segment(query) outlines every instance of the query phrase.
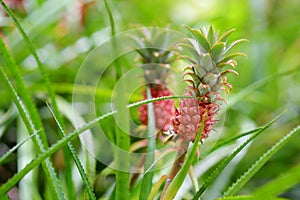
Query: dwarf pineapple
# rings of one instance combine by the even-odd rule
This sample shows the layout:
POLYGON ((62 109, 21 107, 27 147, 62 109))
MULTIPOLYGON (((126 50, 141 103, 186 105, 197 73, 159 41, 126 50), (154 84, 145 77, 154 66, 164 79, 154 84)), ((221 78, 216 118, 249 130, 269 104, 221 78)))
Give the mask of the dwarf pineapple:
POLYGON ((174 131, 179 137, 179 141, 177 155, 172 167, 171 171, 165 184, 161 197, 163 200, 169 186, 180 169, 183 164, 188 149, 189 143, 194 141, 200 128, 202 121, 204 125, 201 135, 201 141, 209 136, 213 126, 217 122, 216 115, 221 106, 217 101, 222 99, 220 96, 220 91, 224 89, 227 93, 232 86, 226 82, 226 74, 231 73, 238 74, 233 70, 226 70, 225 67, 228 66, 234 67, 238 64, 233 58, 244 53, 233 53, 228 55, 228 53, 235 45, 244 40, 238 40, 229 44, 227 42, 228 37, 232 32, 234 30, 229 30, 220 36, 215 32, 213 27, 211 26, 208 31, 202 30, 196 30, 188 27, 194 38, 189 38, 181 45, 186 48, 192 53, 192 57, 185 56, 190 63, 190 65, 184 69, 184 79, 191 84, 186 89, 184 95, 189 97, 181 100, 179 106, 179 108, 175 109, 175 115, 172 119, 172 123, 174 131))
POLYGON ((184 79, 191 84, 185 90, 185 96, 191 96, 191 98, 185 98, 181 100, 179 108, 175 109, 175 115, 172 119, 173 128, 175 133, 179 135, 182 139, 187 140, 194 141, 195 137, 199 130, 202 120, 204 120, 204 126, 201 135, 201 140, 207 138, 212 129, 213 126, 217 121, 215 117, 220 107, 218 100, 223 100, 220 95, 220 91, 224 90, 228 93, 232 86, 226 82, 226 74, 231 73, 237 74, 237 72, 233 70, 225 69, 226 66, 236 67, 237 63, 233 58, 240 55, 246 55, 239 52, 228 54, 231 49, 237 44, 246 40, 240 39, 228 44, 228 37, 234 30, 232 29, 219 36, 212 26, 207 31, 201 29, 197 30, 188 27, 193 36, 193 38, 186 39, 186 42, 181 45, 192 53, 192 57, 186 56, 184 57, 191 63, 184 71, 184 79))
MULTIPOLYGON (((135 50, 141 55, 139 59, 142 65, 144 72, 144 78, 146 83, 150 88, 152 98, 172 95, 172 92, 167 88, 166 83, 167 75, 170 67, 170 63, 174 60, 175 56, 173 54, 171 50, 167 50, 165 44, 167 44, 167 37, 166 32, 159 29, 149 29, 143 28, 139 37, 137 36, 133 37, 134 41, 139 45, 140 49, 135 50)), ((161 100, 153 103, 156 128, 159 130, 166 131, 170 129, 171 119, 173 115, 173 110, 174 104, 172 100, 161 100)), ((147 125, 148 123, 148 105, 143 105, 139 107, 139 118, 142 124, 147 125)), ((146 90, 142 92, 144 99, 147 99, 146 90)))

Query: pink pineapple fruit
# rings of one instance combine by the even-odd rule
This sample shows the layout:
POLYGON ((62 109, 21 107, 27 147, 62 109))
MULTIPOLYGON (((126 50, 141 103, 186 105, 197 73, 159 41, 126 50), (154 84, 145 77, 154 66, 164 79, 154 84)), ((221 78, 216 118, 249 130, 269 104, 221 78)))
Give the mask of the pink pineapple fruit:
MULTIPOLYGON (((204 125, 203 132, 202 130, 201 140, 207 138, 213 126, 217 121, 215 118, 216 113, 219 108, 219 104, 215 103, 205 103, 200 100, 196 97, 194 98, 188 98, 181 100, 180 104, 180 108, 175 108, 175 116, 172 120, 173 127, 175 133, 179 134, 181 138, 192 141, 194 141, 195 137, 199 130, 201 121, 204 119, 205 120, 204 125)), ((185 93, 185 96, 189 96, 193 97, 194 96, 192 92, 189 91, 185 93)))
MULTIPOLYGON (((164 131, 166 131, 170 129, 171 119, 173 115, 173 111, 174 105, 173 101, 169 99, 166 100, 156 101, 153 103, 155 120, 155 124, 157 129, 164 131)), ((165 86, 161 85, 155 85, 150 88, 152 98, 154 98, 173 95, 172 94, 165 86)), ((139 118, 142 124, 147 125, 148 123, 148 108, 146 104, 145 104, 139 107, 139 118)), ((147 99, 146 95, 146 91, 143 91, 143 95, 144 99, 147 99)))

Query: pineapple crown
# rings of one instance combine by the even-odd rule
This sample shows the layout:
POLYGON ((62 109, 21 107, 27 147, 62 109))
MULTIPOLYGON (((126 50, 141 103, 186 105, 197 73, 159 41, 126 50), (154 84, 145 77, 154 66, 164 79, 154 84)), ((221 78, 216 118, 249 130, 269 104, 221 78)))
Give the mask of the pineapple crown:
POLYGON ((146 82, 151 84, 154 83, 162 85, 165 85, 165 83, 170 66, 171 63, 176 59, 176 55, 173 52, 172 47, 169 47, 169 42, 170 38, 169 34, 166 30, 162 29, 150 28, 141 28, 137 35, 132 35, 131 37, 135 43, 139 48, 135 50, 139 55, 139 59, 143 65, 144 75, 146 82))
POLYGON ((136 50, 139 54, 141 58, 140 59, 143 64, 151 63, 168 64, 169 64, 174 61, 175 57, 175 56, 172 51, 172 48, 168 48, 169 39, 169 33, 163 29, 149 28, 141 28, 137 35, 133 35, 132 38, 139 48, 140 49, 136 49, 136 50))
POLYGON ((193 38, 187 38, 184 43, 179 44, 184 48, 190 51, 192 56, 183 56, 192 64, 184 69, 184 77, 186 81, 192 84, 192 88, 195 93, 195 96, 200 97, 204 97, 204 101, 211 102, 217 100, 225 100, 220 97, 220 90, 224 90, 228 93, 232 86, 226 82, 226 74, 230 73, 239 74, 234 69, 237 64, 237 61, 233 59, 238 56, 247 56, 243 53, 239 52, 229 53, 232 48, 241 42, 248 41, 245 39, 241 39, 228 43, 228 38, 235 29, 228 30, 219 37, 219 32, 215 32, 213 26, 210 26, 208 30, 202 29, 197 30, 186 26, 193 36, 193 38), (229 65, 232 69, 226 69, 229 65))

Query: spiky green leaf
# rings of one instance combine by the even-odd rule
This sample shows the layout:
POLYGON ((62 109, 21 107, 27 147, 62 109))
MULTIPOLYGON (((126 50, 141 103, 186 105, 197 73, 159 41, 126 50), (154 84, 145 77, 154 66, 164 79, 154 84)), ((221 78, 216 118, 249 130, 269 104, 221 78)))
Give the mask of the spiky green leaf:
POLYGON ((232 66, 230 67, 235 68, 237 65, 237 61, 235 60, 228 60, 230 61, 218 63, 217 66, 220 70, 221 69, 226 66, 232 66))
POLYGON ((241 177, 229 187, 227 191, 224 194, 224 196, 230 196, 235 194, 249 181, 251 177, 253 177, 260 168, 276 153, 289 141, 294 137, 300 132, 300 125, 299 125, 291 131, 286 135, 283 137, 260 157, 241 177))
POLYGON ((221 60, 218 64, 221 63, 225 63, 234 58, 234 57, 241 56, 247 57, 248 56, 244 53, 240 52, 237 52, 233 53, 227 56, 221 60))
POLYGON ((209 28, 209 30, 207 36, 207 40, 208 40, 211 47, 213 46, 216 41, 215 31, 213 26, 211 25, 209 28))
POLYGON ((248 42, 248 40, 246 39, 238 39, 240 40, 236 40, 229 44, 226 48, 225 52, 223 53, 228 53, 233 47, 242 42, 248 42))
POLYGON ((206 37, 202 31, 196 30, 191 28, 187 26, 186 26, 190 31, 192 33, 194 37, 197 41, 199 45, 200 50, 204 52, 202 53, 206 53, 210 52, 210 45, 206 37))
POLYGON ((275 123, 275 121, 284 113, 282 113, 274 119, 263 127, 263 128, 259 130, 255 133, 246 141, 241 145, 229 156, 216 168, 206 180, 204 184, 202 186, 197 192, 193 199, 193 200, 197 200, 207 188, 217 177, 221 172, 235 156, 245 148, 247 144, 248 144, 252 141, 260 134, 270 127, 271 125, 275 123))
POLYGON ((196 137, 190 153, 189 154, 186 159, 178 173, 170 184, 165 194, 164 199, 167 200, 173 199, 177 192, 181 186, 188 172, 193 161, 198 147, 198 143, 201 137, 201 134, 203 130, 204 125, 204 121, 203 119, 197 135, 196 137))
POLYGON ((221 35, 218 40, 218 41, 225 42, 225 44, 232 33, 237 29, 230 29, 228 30, 221 35))
POLYGON ((37 133, 35 133, 31 135, 23 140, 19 143, 17 144, 2 155, 1 154, 0 161, 0 165, 3 165, 8 157, 17 149, 27 141, 33 137, 35 137, 37 133))
POLYGON ((220 42, 218 43, 217 43, 212 47, 211 52, 212 57, 216 64, 217 63, 222 59, 222 58, 224 54, 225 47, 225 43, 221 42, 220 42))
POLYGON ((186 49, 192 54, 194 59, 191 59, 195 62, 193 63, 198 63, 200 62, 199 58, 199 54, 198 47, 195 47, 195 42, 194 42, 191 40, 187 40, 188 43, 183 43, 179 45, 186 49))
POLYGON ((266 196, 275 196, 279 195, 284 192, 291 188, 300 183, 300 172, 299 174, 300 168, 300 163, 297 164, 297 165, 279 175, 279 177, 278 177, 264 185, 260 187, 253 193, 254 195, 259 197, 266 196))
MULTIPOLYGON (((148 143, 147 154, 145 158, 144 170, 147 171, 148 168, 154 163, 155 157, 154 152, 156 148, 155 137, 155 118, 153 104, 151 103, 149 104, 148 105, 148 138, 149 136, 148 143)), ((139 196, 141 200, 146 200, 151 192, 153 177, 154 174, 153 171, 152 171, 145 172, 142 181, 140 196, 139 196)), ((151 99, 152 97, 149 84, 146 88, 147 95, 147 99, 151 99)))
MULTIPOLYGON (((233 196, 229 197, 219 198, 216 200, 257 200, 259 199, 255 196, 233 196)), ((271 200, 285 200, 285 198, 273 197, 269 197, 268 195, 267 199, 265 195, 264 199, 271 200)))
POLYGON ((150 200, 154 199, 157 194, 159 191, 159 189, 163 183, 167 178, 167 175, 163 175, 157 182, 157 183, 154 184, 150 193, 148 197, 148 200, 150 200))
MULTIPOLYGON (((117 111, 113 111, 105 114, 98 117, 87 123, 80 128, 74 131, 58 141, 49 148, 43 152, 41 153, 33 160, 20 171, 16 174, 15 174, 5 183, 0 186, 0 198, 4 196, 10 189, 28 173, 35 167, 39 165, 42 162, 47 159, 54 153, 63 147, 69 142, 78 137, 78 135, 98 124, 98 122, 117 113, 117 111)), ((166 96, 162 97, 154 98, 127 105, 127 108, 135 108, 142 105, 153 102, 163 100, 169 99, 188 98, 192 98, 189 96, 166 96)))
POLYGON ((200 33, 199 31, 193 30, 194 35, 199 44, 200 49, 204 52, 203 53, 211 52, 210 51, 210 45, 207 39, 204 34, 200 33))

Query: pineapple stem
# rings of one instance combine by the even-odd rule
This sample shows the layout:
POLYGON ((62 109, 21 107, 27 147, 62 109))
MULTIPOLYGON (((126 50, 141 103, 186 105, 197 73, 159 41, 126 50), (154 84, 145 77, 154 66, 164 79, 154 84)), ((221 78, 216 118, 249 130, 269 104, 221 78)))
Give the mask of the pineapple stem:
POLYGON ((173 164, 171 171, 167 179, 160 199, 164 199, 165 192, 166 192, 169 186, 178 172, 181 168, 184 162, 186 154, 187 154, 188 146, 189 146, 190 140, 186 139, 184 139, 180 141, 179 148, 177 152, 176 159, 173 164))

